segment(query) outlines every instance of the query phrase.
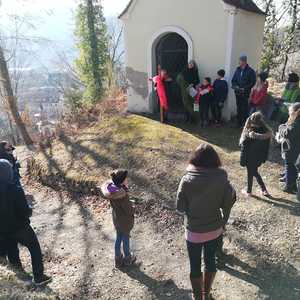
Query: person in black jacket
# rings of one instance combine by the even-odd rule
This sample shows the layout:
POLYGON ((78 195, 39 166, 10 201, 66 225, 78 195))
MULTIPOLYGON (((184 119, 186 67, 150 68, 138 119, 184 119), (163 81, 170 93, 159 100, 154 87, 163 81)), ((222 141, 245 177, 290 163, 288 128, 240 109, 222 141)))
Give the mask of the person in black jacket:
POLYGON ((222 118, 222 109, 224 108, 224 104, 227 99, 228 95, 228 84, 224 77, 225 77, 225 70, 220 70, 216 73, 218 74, 218 78, 214 81, 213 88, 213 99, 211 107, 211 109, 215 124, 218 126, 220 125, 222 118))
POLYGON ((267 161, 269 152, 270 142, 273 135, 272 129, 265 123, 263 116, 260 112, 256 112, 248 118, 246 123, 240 140, 241 152, 241 158, 240 162, 242 166, 247 168, 248 178, 248 185, 247 190, 242 191, 247 197, 252 196, 253 178, 255 177, 262 191, 262 196, 270 197, 262 178, 258 171, 258 169, 261 165, 267 161))
POLYGON ((279 127, 279 133, 281 142, 282 154, 284 160, 285 166, 285 177, 284 175, 285 182, 284 192, 295 194, 297 191, 297 187, 296 182, 298 173, 295 165, 297 160, 300 153, 300 103, 295 103, 290 109, 291 113, 288 122, 284 124, 279 127))
POLYGON ((35 285, 42 285, 51 281, 51 278, 45 275, 44 272, 41 249, 36 235, 30 224, 30 220, 31 210, 28 205, 22 188, 18 187, 13 181, 13 170, 9 161, 0 159, 0 239, 6 247, 7 255, 10 261, 16 262, 21 269, 21 263, 16 250, 16 243, 20 243, 27 247, 31 256, 34 280, 35 285))
POLYGON ((248 65, 247 60, 247 56, 243 54, 240 58, 240 65, 236 70, 234 75, 232 79, 232 88, 234 89, 236 97, 237 110, 238 126, 243 127, 247 118, 249 114, 249 107, 248 103, 251 90, 254 86, 256 82, 256 74, 254 70, 248 65))
POLYGON ((19 169, 20 169, 20 164, 13 154, 13 152, 15 149, 9 142, 5 141, 1 141, 0 144, 0 159, 5 159, 9 161, 12 164, 14 177, 14 181, 17 185, 21 187, 21 183, 20 181, 21 177, 19 169))
POLYGON ((183 76, 185 80, 188 84, 189 86, 193 86, 195 89, 200 83, 200 81, 198 67, 195 61, 191 60, 188 64, 186 68, 183 72, 183 76))

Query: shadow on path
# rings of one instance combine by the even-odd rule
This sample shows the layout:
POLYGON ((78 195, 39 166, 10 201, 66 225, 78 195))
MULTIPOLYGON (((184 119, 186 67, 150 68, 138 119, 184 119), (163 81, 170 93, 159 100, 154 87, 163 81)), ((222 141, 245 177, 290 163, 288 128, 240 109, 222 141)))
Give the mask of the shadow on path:
POLYGON ((174 281, 170 279, 171 280, 164 280, 160 281, 150 277, 142 271, 140 267, 136 266, 131 268, 127 270, 121 270, 125 273, 132 279, 137 281, 144 286, 147 287, 150 292, 157 297, 154 299, 163 300, 173 299, 176 300, 190 300, 191 291, 183 289, 178 288, 174 281))

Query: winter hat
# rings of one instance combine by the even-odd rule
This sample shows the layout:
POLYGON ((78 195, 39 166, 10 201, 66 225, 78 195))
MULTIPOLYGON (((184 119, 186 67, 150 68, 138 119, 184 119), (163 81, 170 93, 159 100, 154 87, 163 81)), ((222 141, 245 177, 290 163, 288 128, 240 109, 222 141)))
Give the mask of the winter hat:
POLYGON ((288 77, 288 82, 291 83, 295 83, 299 82, 299 78, 298 74, 294 73, 290 73, 288 77))
POLYGON ((264 82, 268 79, 269 76, 267 72, 262 72, 259 74, 259 78, 264 82))
POLYGON ((0 159, 0 184, 7 184, 13 181, 13 170, 11 165, 9 161, 4 159, 0 159))
POLYGON ((111 178, 114 184, 117 186, 121 185, 126 179, 128 175, 128 171, 126 170, 116 170, 111 173, 111 178))
POLYGON ((245 62, 249 61, 248 60, 248 58, 246 54, 242 54, 240 57, 240 61, 245 62))

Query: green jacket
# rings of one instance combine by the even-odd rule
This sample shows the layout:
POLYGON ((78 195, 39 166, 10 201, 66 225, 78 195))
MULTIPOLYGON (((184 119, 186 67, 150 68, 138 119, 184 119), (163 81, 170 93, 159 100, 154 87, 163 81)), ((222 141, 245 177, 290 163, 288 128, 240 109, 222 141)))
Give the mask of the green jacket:
POLYGON ((177 82, 180 88, 184 106, 187 112, 191 113, 189 114, 194 114, 194 100, 188 93, 187 89, 189 86, 189 85, 185 80, 183 74, 179 74, 176 79, 177 82))
POLYGON ((290 88, 286 87, 282 95, 282 100, 283 98, 284 102, 293 103, 300 102, 300 89, 299 85, 292 88, 290 88))

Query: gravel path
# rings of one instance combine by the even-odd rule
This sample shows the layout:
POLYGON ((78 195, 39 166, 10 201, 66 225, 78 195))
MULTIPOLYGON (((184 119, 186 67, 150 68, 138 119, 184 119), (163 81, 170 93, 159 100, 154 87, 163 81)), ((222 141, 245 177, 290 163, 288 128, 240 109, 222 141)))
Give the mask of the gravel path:
MULTIPOLYGON (((48 295, 54 295, 59 299, 158 299, 163 300, 167 299, 180 300, 190 299, 190 287, 188 279, 188 267, 182 228, 160 231, 160 224, 154 224, 143 217, 138 219, 133 234, 133 247, 139 259, 139 266, 122 272, 113 268, 113 247, 114 233, 109 210, 104 209, 101 213, 94 214, 91 207, 83 205, 81 200, 72 199, 66 194, 37 185, 27 187, 27 192, 34 195, 34 213, 32 222, 38 233, 45 255, 46 270, 54 279, 47 289, 42 291, 48 295)), ((229 229, 230 233, 226 239, 226 247, 230 254, 227 267, 217 275, 215 289, 216 299, 238 300, 243 299, 300 299, 300 275, 295 262, 288 261, 283 257, 279 257, 269 249, 259 247, 259 242, 251 243, 248 237, 253 235, 251 227, 256 226, 254 221, 250 226, 240 216, 229 229)), ((262 209, 265 203, 255 202, 249 213, 248 219, 251 223, 251 213, 262 209)), ((23 258, 26 262, 26 268, 30 270, 28 255, 25 252, 23 258)), ((39 291, 35 291, 29 299, 38 299, 39 291)), ((272 212, 279 210, 275 207, 271 207, 272 212)), ((260 228, 263 238, 264 230, 260 228)), ((287 214, 286 210, 281 210, 287 214)))

